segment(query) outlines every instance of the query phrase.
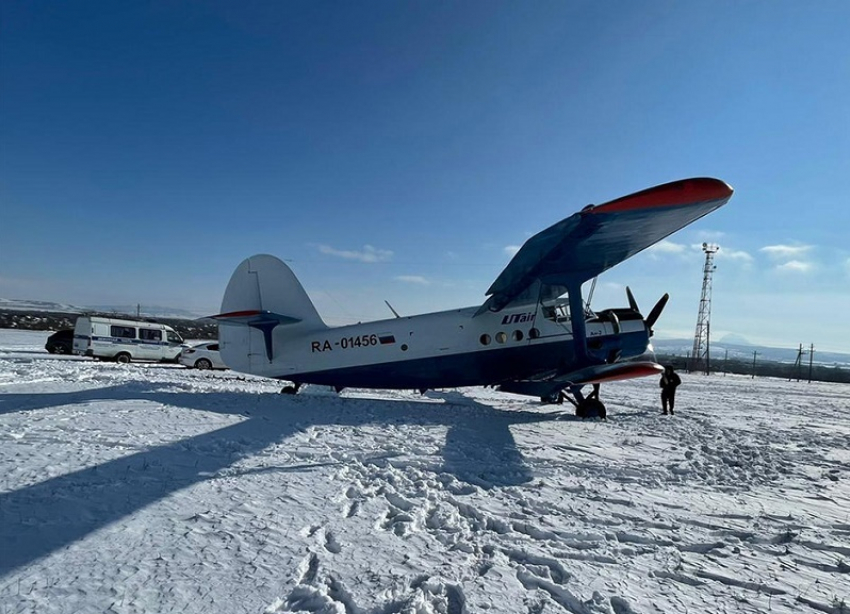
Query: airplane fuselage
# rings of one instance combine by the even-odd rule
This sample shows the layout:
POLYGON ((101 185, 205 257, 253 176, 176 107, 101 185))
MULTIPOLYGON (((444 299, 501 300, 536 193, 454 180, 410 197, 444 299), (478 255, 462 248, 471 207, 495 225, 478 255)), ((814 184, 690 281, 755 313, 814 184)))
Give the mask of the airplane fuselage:
MULTIPOLYGON (((225 363, 238 370, 289 381, 344 387, 413 389, 497 384, 508 380, 533 378, 586 366, 587 358, 578 361, 568 310, 564 306, 542 307, 531 305, 494 313, 486 312, 475 316, 475 307, 377 321, 338 327, 289 327, 273 332, 272 360, 268 359, 261 333, 243 328, 232 331, 239 339, 222 335, 222 352, 225 363), (228 352, 230 344, 236 351, 228 352)), ((641 355, 647 350, 649 334, 641 318, 619 322, 619 334, 612 323, 591 318, 587 323, 587 344, 594 360, 603 362, 615 352, 617 359, 641 355)))
POLYGON ((294 382, 322 384, 337 387, 423 389, 496 384, 501 390, 550 400, 568 394, 580 415, 605 415, 597 396, 601 382, 656 375, 664 369, 647 353, 651 331, 669 297, 665 293, 645 318, 627 287, 628 307, 593 313, 586 309, 581 292, 582 284, 725 204, 734 192, 728 184, 713 178, 691 178, 663 184, 598 205, 589 205, 529 238, 489 288, 483 306, 328 328, 300 283, 284 261, 264 253, 243 260, 230 278, 218 316, 221 351, 225 364, 236 370, 294 382), (593 392, 585 397, 580 388, 592 384, 593 392))

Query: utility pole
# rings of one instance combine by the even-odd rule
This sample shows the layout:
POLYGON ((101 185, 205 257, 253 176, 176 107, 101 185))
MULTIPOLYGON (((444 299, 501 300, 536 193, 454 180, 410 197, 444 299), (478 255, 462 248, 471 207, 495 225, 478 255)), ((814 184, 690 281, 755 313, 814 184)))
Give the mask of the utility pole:
POLYGON ((753 351, 752 375, 751 379, 754 379, 755 375, 756 365, 756 357, 758 353, 757 351, 753 351))
MULTIPOLYGON (((802 356, 806 353, 803 349, 802 342, 798 348, 798 353, 795 362, 794 368, 794 372, 796 372, 796 377, 797 381, 801 381, 802 356)), ((789 382, 793 377, 793 372, 791 377, 789 377, 789 382)))
POLYGON ((810 344, 809 357, 809 368, 808 383, 811 383, 812 379, 813 362, 814 346, 813 344, 810 344))
POLYGON ((704 369, 707 375, 709 370, 710 323, 712 284, 712 276, 716 267, 713 263, 714 254, 720 249, 719 245, 703 243, 702 248, 705 253, 702 290, 693 346, 693 371, 704 369))
POLYGON ((810 344, 809 350, 803 350, 803 345, 799 344, 797 357, 795 363, 795 369, 798 383, 802 378, 802 367, 803 369, 802 357, 807 354, 809 355, 808 382, 811 384, 813 372, 813 363, 814 345, 810 344))

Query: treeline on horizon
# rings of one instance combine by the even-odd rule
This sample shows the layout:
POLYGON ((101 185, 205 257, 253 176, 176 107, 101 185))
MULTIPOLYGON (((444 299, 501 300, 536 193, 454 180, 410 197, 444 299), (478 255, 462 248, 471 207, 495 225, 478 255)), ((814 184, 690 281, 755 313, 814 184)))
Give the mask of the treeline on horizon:
MULTIPOLYGON (((77 318, 82 314, 72 314, 64 313, 9 310, 0 310, 0 328, 41 331, 56 331, 66 329, 73 329, 77 318)), ((146 317, 138 318, 133 315, 108 312, 92 312, 84 315, 90 315, 131 320, 137 320, 157 322, 170 326, 185 339, 196 340, 210 340, 218 338, 217 322, 210 320, 198 320, 156 317, 157 318, 146 317)))
MULTIPOLYGON (((799 365, 774 361, 756 359, 755 361, 729 358, 710 362, 708 370, 709 374, 719 374, 728 373, 753 376, 781 378, 789 380, 802 381, 815 381, 839 383, 850 383, 850 368, 818 364, 812 364, 811 369, 807 361, 799 365)), ((656 353, 656 358, 659 363, 673 366, 677 371, 699 373, 705 373, 705 369, 692 370, 686 357, 656 353)))

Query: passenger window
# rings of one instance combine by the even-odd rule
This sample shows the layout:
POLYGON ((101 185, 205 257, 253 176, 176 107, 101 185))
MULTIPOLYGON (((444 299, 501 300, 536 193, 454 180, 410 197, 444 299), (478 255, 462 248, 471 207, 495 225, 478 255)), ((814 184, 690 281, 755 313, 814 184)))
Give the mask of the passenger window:
POLYGON ((507 340, 507 336, 505 332, 504 332, 499 331, 495 336, 496 341, 501 344, 505 343, 507 340))
POLYGON ((522 341, 524 337, 524 333, 520 330, 516 330, 512 332, 512 337, 514 341, 522 341))
POLYGON ((540 333, 538 329, 532 327, 529 331, 529 337, 532 339, 536 339, 540 337, 540 333))
POLYGON ((490 344, 491 343, 491 339, 490 335, 486 334, 482 334, 480 337, 480 343, 485 346, 490 344))
POLYGON ((135 339, 136 337, 136 329, 132 327, 118 326, 113 325, 110 329, 110 333, 112 337, 135 339))
POLYGON ((162 330, 139 329, 139 338, 143 340, 160 342, 162 338, 162 330))

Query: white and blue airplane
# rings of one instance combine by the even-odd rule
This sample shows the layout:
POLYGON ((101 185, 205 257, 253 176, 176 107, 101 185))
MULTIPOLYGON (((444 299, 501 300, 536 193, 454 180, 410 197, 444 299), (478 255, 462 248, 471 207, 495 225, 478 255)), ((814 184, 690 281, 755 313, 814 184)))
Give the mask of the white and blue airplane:
POLYGON ((733 195, 732 187, 716 178, 695 178, 671 182, 596 206, 590 205, 528 239, 491 286, 483 305, 336 327, 327 327, 289 266, 271 255, 255 255, 244 260, 233 273, 225 292, 218 320, 221 357, 234 370, 293 382, 283 391, 295 393, 302 384, 328 385, 337 388, 416 389, 420 391, 467 386, 493 386, 508 392, 538 397, 545 402, 571 401, 578 416, 606 415, 598 394, 600 383, 658 374, 663 370, 651 353, 650 336, 669 295, 664 294, 646 318, 641 314, 631 292, 627 289, 629 307, 592 311, 582 297, 581 284, 724 205, 733 195), (587 384, 593 386, 590 395, 582 392, 587 384))

